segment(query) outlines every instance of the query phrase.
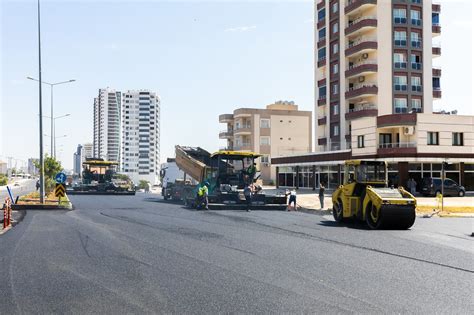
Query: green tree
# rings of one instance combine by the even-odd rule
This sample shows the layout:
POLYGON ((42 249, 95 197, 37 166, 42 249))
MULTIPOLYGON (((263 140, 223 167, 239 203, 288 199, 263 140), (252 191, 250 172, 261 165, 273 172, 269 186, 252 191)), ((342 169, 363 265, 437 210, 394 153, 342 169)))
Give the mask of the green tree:
POLYGON ((0 186, 2 186, 7 185, 8 181, 8 179, 4 174, 0 174, 0 186))
POLYGON ((149 186, 148 185, 149 182, 145 180, 140 180, 139 183, 138 188, 141 189, 145 189, 149 186))
MULTIPOLYGON (((49 156, 46 153, 44 160, 44 169, 45 183, 45 187, 47 192, 51 191, 55 185, 55 175, 61 171, 63 169, 60 162, 58 161, 53 157, 49 156)), ((41 173, 41 168, 39 164, 39 161, 34 161, 35 165, 41 173)))

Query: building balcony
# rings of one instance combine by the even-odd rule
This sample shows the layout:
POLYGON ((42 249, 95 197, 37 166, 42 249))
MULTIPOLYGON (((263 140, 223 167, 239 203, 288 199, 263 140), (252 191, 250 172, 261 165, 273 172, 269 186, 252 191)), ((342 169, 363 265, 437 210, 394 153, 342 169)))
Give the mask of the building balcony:
POLYGON ((416 143, 414 142, 399 142, 395 143, 383 143, 379 144, 377 151, 377 155, 385 157, 386 156, 395 157, 393 156, 398 157, 409 156, 417 153, 416 143))
POLYGON ((326 125, 327 121, 327 118, 325 117, 322 117, 318 118, 318 126, 325 125, 326 125))
POLYGON ((435 77, 441 77, 441 69, 433 68, 432 71, 432 76, 435 77))
POLYGON ((348 89, 345 93, 345 98, 348 100, 355 98, 365 97, 370 96, 377 95, 378 93, 378 88, 376 84, 372 83, 368 83, 366 84, 354 85, 354 86, 348 89))
POLYGON ((417 119, 416 113, 402 113, 398 114, 388 114, 390 115, 377 116, 377 127, 379 128, 383 127, 396 126, 411 126, 416 125, 417 119))
POLYGON ((347 36, 352 34, 356 35, 373 29, 377 27, 377 18, 374 16, 365 16, 367 17, 362 17, 358 19, 354 20, 350 22, 349 23, 345 29, 345 35, 347 36))
POLYGON ((233 114, 222 114, 220 115, 219 116, 219 122, 222 123, 233 122, 234 119, 233 114))
POLYGON ((440 13, 441 9, 441 5, 439 4, 432 4, 432 12, 436 13, 440 13))
POLYGON ((317 10, 319 10, 325 7, 325 0, 320 0, 322 1, 318 2, 317 6, 317 10))
POLYGON ((326 105, 327 101, 326 97, 322 97, 318 99, 318 106, 321 106, 326 105))
POLYGON ((324 38, 321 38, 318 40, 317 47, 318 48, 324 47, 326 44, 326 37, 322 37, 324 38))
POLYGON ((377 5, 377 0, 348 0, 345 7, 344 12, 346 15, 349 14, 355 14, 363 11, 373 7, 377 5))
POLYGON ((318 68, 322 67, 326 65, 326 57, 322 57, 324 58, 319 58, 318 61, 318 68))
POLYGON ((252 147, 250 142, 246 142, 242 143, 236 144, 234 146, 234 150, 241 151, 241 150, 250 151, 252 150, 252 147))
POLYGON ((345 50, 345 57, 349 57, 355 54, 362 54, 371 52, 378 49, 377 39, 374 37, 362 37, 357 39, 347 45, 347 46, 345 50))
POLYGON ((219 138, 222 139, 226 139, 233 138, 234 134, 233 130, 224 130, 219 132, 219 138))
POLYGON ((436 99, 440 99, 442 96, 441 90, 442 89, 433 87, 433 98, 436 99))
POLYGON ((318 88, 319 87, 324 86, 326 83, 326 78, 324 78, 322 79, 317 81, 318 88))
POLYGON ((374 104, 364 104, 362 105, 358 105, 357 104, 355 108, 349 110, 349 112, 345 114, 346 121, 347 120, 351 120, 363 117, 376 117, 378 114, 378 110, 376 105, 374 104))
POLYGON ((324 27, 326 23, 325 22, 325 18, 322 19, 317 22, 317 28, 318 30, 324 27))
POLYGON ((441 56, 441 47, 437 46, 433 46, 432 49, 432 53, 433 57, 437 57, 441 56))
POLYGON ((366 60, 366 61, 359 63, 351 65, 348 68, 345 72, 346 79, 357 76, 366 75, 374 73, 376 73, 378 69, 377 62, 376 60, 366 60))
POLYGON ((234 135, 248 135, 252 133, 251 125, 244 125, 236 127, 234 131, 233 132, 234 135))
POLYGON ((432 27, 432 32, 433 36, 437 36, 441 34, 441 26, 437 24, 433 24, 432 27))

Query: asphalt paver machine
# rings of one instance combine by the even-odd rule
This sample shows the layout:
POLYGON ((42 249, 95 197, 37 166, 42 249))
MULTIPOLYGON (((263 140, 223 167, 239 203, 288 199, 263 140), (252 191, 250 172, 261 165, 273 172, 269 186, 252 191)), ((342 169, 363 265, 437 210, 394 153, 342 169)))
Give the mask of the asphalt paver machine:
MULTIPOLYGON (((256 161, 261 155, 253 152, 235 151, 218 151, 212 154, 202 148, 196 147, 176 146, 176 163, 180 169, 200 184, 190 187, 186 194, 184 200, 187 205, 194 207, 198 187, 205 182, 209 182, 210 186, 208 196, 210 209, 243 209, 246 207, 243 192, 244 187, 249 184, 254 184, 259 176, 256 166, 256 161)), ((282 210, 286 210, 286 195, 281 195, 265 194, 263 190, 259 190, 252 196, 252 208, 257 209, 282 210)))

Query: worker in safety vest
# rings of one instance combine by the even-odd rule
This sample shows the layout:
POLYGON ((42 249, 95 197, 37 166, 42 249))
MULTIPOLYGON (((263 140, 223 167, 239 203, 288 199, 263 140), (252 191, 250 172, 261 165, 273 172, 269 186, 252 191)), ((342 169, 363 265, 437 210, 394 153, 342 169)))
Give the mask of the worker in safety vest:
POLYGON ((205 209, 208 210, 208 189, 210 185, 209 182, 205 181, 204 184, 199 187, 197 194, 197 208, 200 209, 204 204, 205 209))

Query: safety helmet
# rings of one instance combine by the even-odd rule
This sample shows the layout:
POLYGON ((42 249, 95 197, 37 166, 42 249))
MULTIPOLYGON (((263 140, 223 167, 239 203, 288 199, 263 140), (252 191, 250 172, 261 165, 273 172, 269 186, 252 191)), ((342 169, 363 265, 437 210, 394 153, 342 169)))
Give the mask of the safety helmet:
POLYGON ((204 185, 209 187, 210 185, 210 184, 207 180, 206 182, 205 180, 204 185))

